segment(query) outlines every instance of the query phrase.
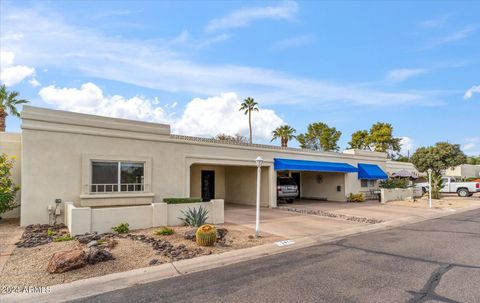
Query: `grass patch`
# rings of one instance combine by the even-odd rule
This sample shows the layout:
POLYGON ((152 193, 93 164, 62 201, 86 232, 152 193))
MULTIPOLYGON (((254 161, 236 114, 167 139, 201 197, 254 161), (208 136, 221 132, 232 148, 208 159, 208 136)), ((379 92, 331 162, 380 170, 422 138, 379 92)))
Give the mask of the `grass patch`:
POLYGON ((129 224, 127 223, 122 223, 117 226, 112 228, 113 231, 120 234, 127 233, 129 232, 129 224))
POLYGON ((157 235, 170 235, 174 234, 174 230, 171 228, 165 226, 163 227, 162 227, 154 231, 154 234, 157 235))
POLYGON ((69 235, 65 235, 63 236, 59 236, 55 238, 54 237, 54 242, 64 242, 74 240, 74 237, 72 237, 69 235))

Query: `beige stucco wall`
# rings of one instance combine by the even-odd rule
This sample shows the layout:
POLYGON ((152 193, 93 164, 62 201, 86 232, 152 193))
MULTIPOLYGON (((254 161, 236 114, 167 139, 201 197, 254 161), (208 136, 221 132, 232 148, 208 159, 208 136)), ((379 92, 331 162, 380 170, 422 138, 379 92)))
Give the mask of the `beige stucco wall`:
POLYGON ((469 178, 480 177, 480 165, 463 164, 456 167, 447 169, 445 172, 445 176, 458 177, 469 178))
MULTIPOLYGON (((256 190, 257 168, 252 166, 250 167, 232 167, 226 167, 226 200, 225 198, 226 203, 230 203, 248 205, 256 205, 256 190)), ((260 200, 260 204, 263 208, 269 206, 269 187, 270 187, 267 168, 263 168, 261 174, 261 185, 260 200)))
MULTIPOLYGON (((21 134, 15 133, 0 133, 0 153, 5 153, 9 156, 15 158, 15 162, 11 174, 13 180, 16 185, 21 185, 21 167, 22 163, 21 150, 21 134)), ((15 209, 7 212, 0 215, 3 218, 20 218, 20 206, 15 209)), ((17 203, 20 203, 21 199, 21 191, 19 191, 17 195, 17 203)))
POLYGON ((95 231, 100 233, 111 232, 111 228, 122 223, 128 223, 131 230, 140 229, 162 226, 179 226, 184 224, 179 218, 184 216, 182 212, 186 212, 189 209, 197 209, 201 207, 206 208, 208 213, 207 223, 219 224, 224 223, 224 201, 221 199, 216 199, 209 202, 179 204, 153 203, 149 205, 143 205, 119 207, 103 207, 99 208, 87 207, 76 207, 73 202, 65 202, 65 223, 71 235, 77 235, 95 231))
POLYGON ((211 171, 215 171, 215 183, 214 187, 215 191, 215 199, 225 199, 225 166, 205 165, 201 165, 195 164, 190 167, 190 197, 201 197, 201 170, 211 171))
POLYGON ((330 201, 346 201, 345 188, 345 174, 341 173, 308 172, 301 172, 301 194, 300 192, 302 198, 317 198, 326 199, 330 201), (341 190, 339 193, 337 190, 337 186, 341 186, 341 190), (319 175, 322 179, 321 183, 318 182, 319 175))
MULTIPOLYGON (((365 152, 351 153, 320 152, 266 147, 259 145, 250 146, 215 143, 169 135, 170 129, 165 125, 57 111, 25 106, 22 115, 22 142, 23 146, 22 175, 22 210, 21 224, 48 223, 47 205, 53 205, 56 198, 71 202, 80 207, 81 196, 85 190, 84 184, 89 167, 82 164, 86 156, 117 159, 139 158, 148 159, 152 167, 147 169, 145 179, 150 181, 145 185, 147 192, 153 194, 152 201, 159 202, 166 197, 188 197, 196 194, 191 192, 191 178, 195 182, 195 177, 191 177, 191 166, 195 164, 225 166, 225 200, 231 200, 254 201, 251 196, 243 196, 254 194, 254 190, 244 188, 243 192, 238 190, 239 184, 234 184, 235 174, 242 181, 240 187, 248 185, 255 189, 255 158, 260 155, 264 160, 262 176, 262 206, 276 206, 276 173, 273 169, 274 158, 285 158, 348 163, 355 166, 359 163, 379 164, 385 170, 386 154, 365 152), (236 190, 238 194, 228 195, 236 190)), ((347 174, 346 193, 359 191, 359 182, 355 173, 347 174)))

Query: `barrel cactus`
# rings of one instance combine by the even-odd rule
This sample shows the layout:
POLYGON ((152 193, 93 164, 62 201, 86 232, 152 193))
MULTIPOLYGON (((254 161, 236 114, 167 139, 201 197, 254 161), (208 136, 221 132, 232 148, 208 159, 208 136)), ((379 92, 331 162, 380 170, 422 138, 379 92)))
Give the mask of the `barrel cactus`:
POLYGON ((208 224, 204 224, 197 229, 196 234, 196 243, 202 246, 212 246, 215 242, 217 238, 217 233, 216 228, 212 225, 208 224))

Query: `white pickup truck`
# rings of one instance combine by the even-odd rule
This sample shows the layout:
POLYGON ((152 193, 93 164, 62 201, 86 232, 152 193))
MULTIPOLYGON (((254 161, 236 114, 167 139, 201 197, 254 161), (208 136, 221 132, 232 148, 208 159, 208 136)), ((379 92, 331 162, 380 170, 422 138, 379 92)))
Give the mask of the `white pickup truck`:
MULTIPOLYGON (((449 177, 442 177, 444 185, 440 192, 449 193, 457 193, 458 196, 463 197, 468 197, 472 196, 475 192, 480 192, 480 182, 456 182, 455 178, 449 177)), ((423 183, 417 183, 416 186, 421 188, 424 193, 427 193, 429 185, 427 181, 423 183)))

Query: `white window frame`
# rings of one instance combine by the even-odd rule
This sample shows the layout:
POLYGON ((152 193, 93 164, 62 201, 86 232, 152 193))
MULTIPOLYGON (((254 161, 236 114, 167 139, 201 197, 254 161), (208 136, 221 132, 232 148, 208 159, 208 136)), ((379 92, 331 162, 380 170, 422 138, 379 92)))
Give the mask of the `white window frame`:
POLYGON ((146 165, 144 161, 120 161, 98 160, 92 160, 90 164, 91 173, 90 182, 89 192, 93 194, 112 193, 131 193, 129 192, 143 193, 145 190, 145 183, 144 185, 145 177, 145 167, 146 165), (115 184, 98 184, 93 184, 93 162, 113 163, 117 163, 117 181, 116 185, 117 187, 117 191, 114 191, 112 186, 112 191, 106 191, 107 186, 105 185, 110 185, 115 186, 115 184), (130 163, 143 164, 143 174, 142 178, 143 178, 141 185, 141 190, 136 190, 137 184, 134 184, 133 191, 128 191, 129 185, 128 183, 122 184, 126 186, 127 191, 122 191, 121 172, 122 164, 127 164, 130 163), (105 190, 105 191, 101 192, 98 191, 98 185, 103 185, 105 190), (92 186, 97 186, 97 191, 92 191, 92 186))
POLYGON ((363 188, 369 188, 376 187, 377 185, 377 180, 371 179, 360 179, 360 187, 363 188), (367 182, 367 186, 363 186, 362 183, 362 181, 366 181, 367 182))
POLYGON ((82 184, 81 195, 103 195, 108 194, 119 195, 123 195, 127 194, 132 195, 138 194, 139 195, 147 193, 152 193, 151 185, 152 175, 152 159, 148 157, 130 156, 108 155, 96 155, 84 154, 82 157, 82 184), (92 178, 92 162, 118 162, 118 190, 110 192, 91 192, 92 178), (121 186, 121 163, 144 163, 143 191, 121 191, 120 184, 121 186))

